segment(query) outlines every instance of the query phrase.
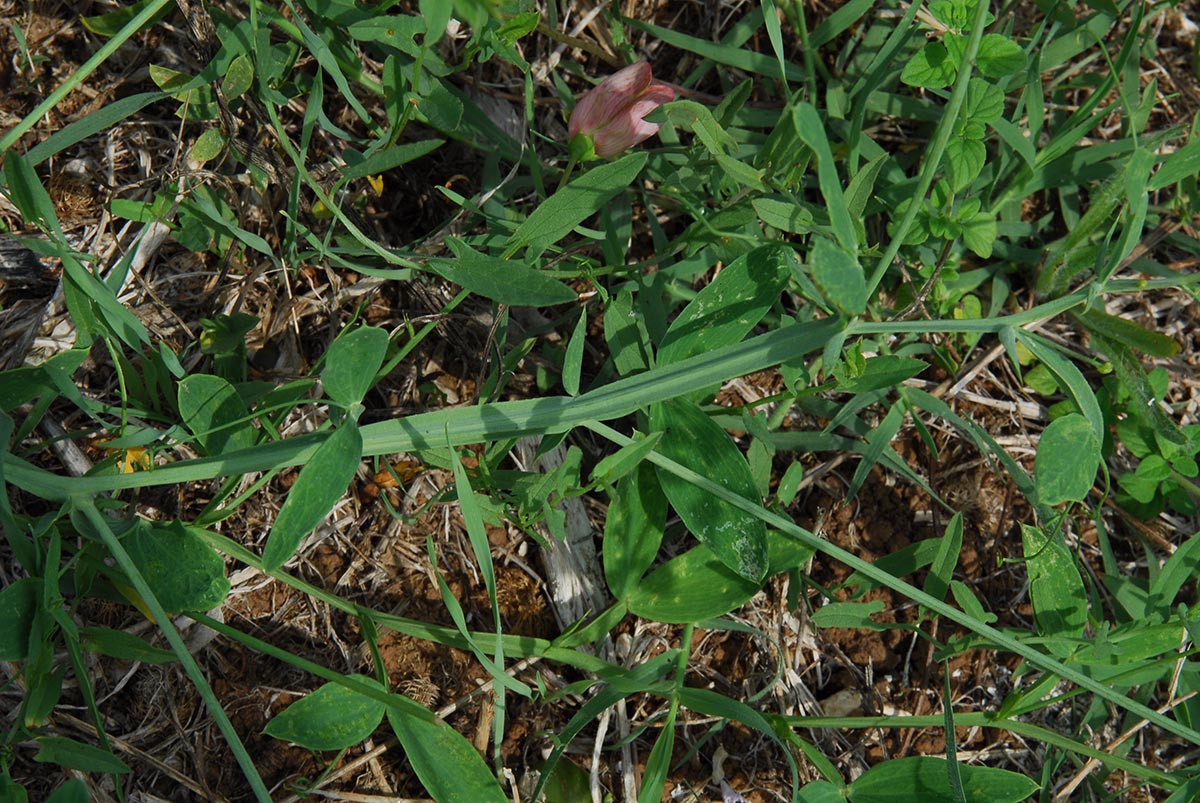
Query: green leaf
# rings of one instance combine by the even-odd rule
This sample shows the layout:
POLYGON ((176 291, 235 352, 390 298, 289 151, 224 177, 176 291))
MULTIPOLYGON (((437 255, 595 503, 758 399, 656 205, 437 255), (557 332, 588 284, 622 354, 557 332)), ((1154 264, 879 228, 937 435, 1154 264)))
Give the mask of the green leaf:
POLYGON ((951 85, 954 81, 957 74, 957 65, 952 61, 945 45, 940 42, 934 41, 926 44, 906 63, 901 74, 901 81, 909 86, 928 88, 939 88, 951 85))
POLYGON ((245 404, 232 385, 223 378, 207 374, 193 374, 178 384, 178 405, 182 422, 195 435, 203 453, 212 456, 253 446, 257 439, 257 434, 252 424, 245 404))
POLYGON ((792 234, 806 234, 812 231, 814 220, 812 213, 805 207, 783 195, 755 197, 750 203, 764 224, 780 231, 792 234))
MULTIPOLYGON (((80 20, 86 29, 93 33, 103 37, 111 37, 116 35, 145 9, 154 3, 154 0, 139 0, 131 4, 103 14, 91 16, 81 16, 80 20)), ((166 17, 174 10, 172 4, 166 4, 154 16, 143 24, 140 30, 145 30, 166 17)))
POLYGON ((205 611, 219 606, 231 589, 223 559, 213 548, 181 522, 154 522, 139 518, 122 542, 137 568, 147 582, 163 608, 169 612, 188 611, 205 611))
MULTIPOLYGON (((850 803, 911 803, 918 800, 922 803, 956 803, 949 784, 946 758, 916 756, 883 762, 870 769, 849 785, 850 803)), ((965 800, 969 803, 1020 803, 1041 789, 1040 784, 1022 775, 1005 770, 965 765, 959 767, 965 800)))
POLYGON ((751 331, 778 300, 788 281, 792 257, 790 249, 773 245, 759 248, 734 260, 682 310, 664 335, 658 354, 658 365, 678 362, 689 357, 739 342, 751 331))
MULTIPOLYGON (((667 623, 686 623, 715 618, 738 608, 761 590, 761 584, 738 576, 726 566, 706 547, 701 545, 673 558, 654 570, 637 584, 629 594, 628 601, 630 612, 645 619, 667 623)), ((769 559, 768 576, 792 570, 804 564, 813 555, 810 549, 791 539, 777 537, 768 539, 769 559)))
POLYGON ((866 602, 834 602, 826 604, 812 614, 812 622, 820 628, 847 628, 871 630, 886 630, 887 626, 874 621, 871 616, 886 609, 886 604, 879 599, 866 602))
POLYGON ((987 624, 997 621, 997 616, 985 610, 980 602, 969 586, 957 580, 950 580, 950 591, 960 609, 977 621, 987 624))
POLYGON ((955 568, 958 562, 963 542, 963 518, 961 512, 956 512, 947 525, 944 534, 940 540, 939 550, 924 584, 924 590, 931 596, 940 601, 944 599, 955 568))
POLYGON ((362 453, 362 438, 356 423, 347 421, 321 443, 311 461, 302 468, 283 505, 269 534, 263 557, 263 564, 268 572, 277 569, 292 557, 304 537, 315 528, 330 511, 345 492, 359 465, 362 453))
POLYGON ((637 803, 659 803, 664 795, 667 774, 670 768, 675 734, 674 717, 675 709, 672 708, 668 713, 666 725, 660 730, 645 764, 642 774, 642 786, 638 793, 637 803))
POLYGON ((1082 502, 1092 488, 1101 459, 1101 444, 1096 438, 1089 422, 1081 415, 1072 413, 1055 420, 1044 429, 1038 444, 1035 460, 1035 480, 1039 503, 1052 506, 1065 502, 1082 502))
MULTIPOLYGON (((1021 524, 1022 538, 1030 589, 1030 595, 1039 632, 1043 635, 1065 639, 1081 637, 1087 621, 1087 600, 1084 585, 1077 567, 1060 531, 1050 536, 1038 528, 1021 524)), ((1051 641, 1049 646, 1052 651, 1061 653, 1071 648, 1067 641, 1051 641)))
POLYGON ((964 108, 965 117, 971 121, 990 125, 1003 116, 1004 108, 1004 92, 998 87, 978 77, 972 77, 969 82, 967 99, 964 108))
POLYGON ((223 77, 221 82, 223 94, 228 102, 241 97, 254 83, 254 72, 253 63, 247 53, 242 53, 232 60, 223 77))
POLYGON ((960 222, 964 245, 981 258, 986 259, 991 257, 998 232, 998 228, 995 218, 988 213, 980 212, 967 219, 960 222))
POLYGON ((1179 343, 1171 337, 1145 328, 1127 319, 1115 317, 1095 308, 1089 308, 1081 312, 1074 313, 1074 317, 1085 325, 1091 332, 1100 334, 1105 337, 1153 357, 1166 358, 1175 356, 1180 350, 1179 343))
POLYGON ((650 452, 654 450, 662 436, 659 431, 646 436, 634 432, 635 442, 623 447, 613 454, 607 456, 598 462, 592 471, 592 481, 610 484, 625 476, 642 462, 650 452))
POLYGON ((858 315, 866 308, 868 290, 863 270, 856 255, 847 252, 831 241, 822 237, 817 237, 809 257, 813 278, 830 302, 850 318, 858 315))
POLYGON ((388 719, 416 774, 431 797, 438 803, 508 803, 508 798, 478 752, 466 739, 441 719, 429 721, 389 708, 388 719))
POLYGON ((82 647, 94 653, 124 660, 148 663, 169 663, 176 659, 175 654, 169 650, 154 647, 141 638, 129 632, 110 628, 89 626, 80 629, 80 643, 82 647))
POLYGON ((846 798, 841 793, 839 787, 827 781, 815 781, 805 785, 799 792, 796 803, 845 803, 846 798))
POLYGON ((107 750, 81 743, 65 737, 43 736, 36 739, 39 749, 33 757, 35 761, 54 764, 66 768, 87 772, 121 774, 132 771, 125 763, 107 750))
MULTIPOLYGON (((634 473, 626 475, 615 488, 607 513, 602 549, 603 565, 606 580, 614 598, 620 600, 630 595, 638 586, 645 572, 652 564, 661 544, 666 521, 666 500, 652 465, 642 462, 634 473)), ((646 438, 629 448, 658 443, 656 438, 646 438)))
POLYGON ((628 376, 648 370, 649 364, 638 323, 641 311, 635 311, 631 288, 625 287, 613 298, 604 311, 604 335, 617 372, 622 376, 628 376))
POLYGON ((458 259, 451 261, 430 261, 428 267, 446 279, 480 296, 502 304, 513 306, 546 306, 577 301, 578 295, 564 284, 520 262, 482 254, 472 249, 460 240, 450 237, 447 243, 458 259))
POLYGON ((564 357, 562 375, 563 388, 569 396, 575 397, 580 391, 581 376, 584 347, 587 337, 587 327, 588 319, 587 310, 583 309, 569 338, 564 357))
POLYGON ((1196 177, 1200 172, 1200 137, 1193 137, 1188 143, 1167 157, 1155 173, 1147 186, 1147 190, 1152 191, 1158 190, 1186 179, 1196 177))
POLYGON ((828 211, 830 222, 838 244, 847 252, 855 254, 858 247, 858 228, 847 204, 837 167, 827 135, 825 125, 815 107, 808 103, 798 103, 792 109, 792 118, 796 133, 813 152, 817 158, 818 174, 818 183, 828 211))
POLYGON ((979 176, 986 162, 986 147, 981 140, 956 137, 949 141, 944 152, 952 189, 957 193, 969 187, 979 176))
POLYGON ((879 355, 865 360, 862 370, 853 374, 845 362, 839 362, 833 370, 839 391, 856 394, 866 393, 878 389, 895 387, 907 379, 917 375, 930 366, 920 359, 890 355, 879 355))
POLYGON ((1002 78, 1023 71, 1027 62, 1026 57, 1019 45, 1001 34, 984 34, 976 56, 976 66, 983 75, 992 78, 1002 78))
POLYGON ((1097 440, 1103 440, 1104 419, 1096 396, 1087 380, 1073 363, 1039 337, 1019 328, 1012 330, 1018 342, 1022 344, 1050 370, 1060 386, 1071 398, 1079 410, 1087 419, 1097 440))
MULTIPOLYGON (((666 496, 689 530, 736 574, 756 584, 765 577, 768 561, 765 526, 760 520, 749 517, 728 503, 701 490, 691 483, 664 470, 658 470, 658 476, 666 496)), ((724 430, 694 404, 679 399, 652 406, 650 416, 652 430, 664 432, 658 452, 746 498, 757 501, 759 497, 746 459, 724 430)))
POLYGON ((42 591, 42 580, 35 578, 24 578, 11 583, 0 591, 0 620, 6 624, 0 631, 0 661, 23 661, 28 657, 30 633, 42 591))
POLYGON ((374 383, 386 354, 388 343, 387 332, 377 327, 364 326, 348 331, 343 331, 331 344, 325 356, 325 363, 321 375, 322 384, 326 394, 329 398, 346 407, 360 402, 374 383))
POLYGON ((519 225, 512 237, 512 247, 529 247, 531 257, 539 255, 566 235, 579 224, 603 207, 612 197, 628 188, 643 169, 649 156, 645 151, 629 154, 615 161, 592 168, 540 204, 528 218, 519 225))
POLYGON ((388 171, 426 155, 444 144, 446 140, 436 139, 428 139, 398 145, 384 149, 365 158, 350 148, 342 154, 348 165, 338 173, 342 181, 380 174, 388 171))
MULTIPOLYGON (((73 778, 60 786, 46 799, 45 803, 89 803, 90 799, 87 788, 83 781, 77 778, 73 778)), ((3 795, 3 788, 0 784, 0 799, 8 800, 3 795)))
MULTIPOLYGON (((224 149, 227 141, 225 135, 221 129, 214 127, 205 129, 189 149, 187 158, 189 162, 201 166, 219 156, 224 149)), ((121 216, 130 217, 127 214, 121 216)))
MULTIPOLYGON (((328 682, 315 691, 296 701, 270 720, 264 730, 264 734, 313 750, 341 750, 357 744, 370 736, 379 725, 387 707, 384 703, 334 682, 328 682)), ((373 678, 354 674, 353 679, 383 691, 382 685, 373 678)))

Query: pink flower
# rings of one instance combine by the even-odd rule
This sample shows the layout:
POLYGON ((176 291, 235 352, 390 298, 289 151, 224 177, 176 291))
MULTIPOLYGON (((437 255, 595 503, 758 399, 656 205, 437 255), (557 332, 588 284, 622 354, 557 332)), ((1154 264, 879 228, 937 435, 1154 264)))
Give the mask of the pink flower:
POLYGON ((674 99, 675 94, 672 86, 654 81, 649 63, 639 62, 620 70, 586 93, 578 102, 569 119, 569 134, 572 140, 581 135, 592 140, 596 157, 610 157, 620 153, 656 134, 660 128, 658 124, 647 122, 643 118, 658 107, 674 99))

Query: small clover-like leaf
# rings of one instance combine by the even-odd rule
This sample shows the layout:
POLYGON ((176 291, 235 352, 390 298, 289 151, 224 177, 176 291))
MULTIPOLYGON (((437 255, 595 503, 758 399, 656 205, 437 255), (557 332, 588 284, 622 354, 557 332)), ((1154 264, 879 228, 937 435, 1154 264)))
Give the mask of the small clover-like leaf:
POLYGON ((1004 109, 1004 93, 996 86, 980 78, 972 77, 969 84, 965 110, 966 116, 970 121, 986 124, 992 123, 1002 117, 1004 109))
POLYGON ((952 187, 956 192, 966 189, 978 177, 984 166, 986 159, 986 147, 979 139, 959 138, 950 141, 946 148, 945 155, 952 187))
POLYGON ((957 72, 957 66, 951 59, 948 50, 943 43, 934 41, 928 43, 910 59, 903 69, 901 76, 901 82, 915 87, 932 88, 946 87, 953 83, 957 72))
POLYGON ((1027 58, 1019 45, 1000 34, 984 34, 976 58, 977 67, 983 75, 993 78, 1000 78, 1025 70, 1027 58))
POLYGON ((961 223, 963 241, 966 246, 979 257, 985 259, 990 258, 999 232, 995 218, 986 213, 980 213, 961 223))

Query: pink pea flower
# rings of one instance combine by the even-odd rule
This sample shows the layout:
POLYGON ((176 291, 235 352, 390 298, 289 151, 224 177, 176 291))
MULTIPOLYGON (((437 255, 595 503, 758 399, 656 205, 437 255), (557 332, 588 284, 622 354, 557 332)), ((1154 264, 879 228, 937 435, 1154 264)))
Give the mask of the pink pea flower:
POLYGON ((675 96, 673 88, 665 83, 654 81, 650 65, 645 62, 637 62, 613 74, 580 98, 569 119, 569 135, 572 140, 581 135, 592 141, 595 155, 599 157, 610 157, 621 153, 657 133, 661 125, 645 121, 644 117, 658 107, 673 100, 675 96))

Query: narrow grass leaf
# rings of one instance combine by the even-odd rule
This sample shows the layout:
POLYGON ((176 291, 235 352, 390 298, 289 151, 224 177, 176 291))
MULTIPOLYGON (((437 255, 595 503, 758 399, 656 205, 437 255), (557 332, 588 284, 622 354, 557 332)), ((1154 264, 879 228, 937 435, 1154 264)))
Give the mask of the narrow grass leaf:
POLYGON ((508 798, 478 752, 466 739, 441 719, 430 721, 408 715, 391 708, 388 712, 388 720, 417 776, 431 797, 438 803, 508 803, 508 798))
POLYGON ((321 374, 322 385, 329 398, 345 407, 361 402, 374 383, 386 354, 388 343, 388 332, 376 327, 363 326, 349 331, 344 331, 333 341, 325 355, 325 364, 321 374))
POLYGON ((834 367, 834 374, 839 390, 855 395, 897 386, 905 380, 917 375, 929 367, 927 363, 919 359, 889 355, 881 355, 866 359, 861 371, 852 375, 844 362, 834 367))
POLYGON ((320 444, 312 458, 301 470, 284 503, 269 534, 263 556, 264 566, 269 570, 276 570, 292 557, 304 537, 315 528, 330 511, 345 492, 357 469, 362 455, 362 437, 356 423, 347 421, 338 427, 320 444))
POLYGON ((852 499, 865 482, 870 471, 879 461, 881 456, 898 432, 905 418, 905 405, 898 401, 893 404, 884 418, 867 436, 867 446, 853 476, 847 492, 847 499, 852 499))
POLYGON ((938 552, 932 564, 924 586, 925 592, 939 600, 943 600, 949 587, 954 570, 957 566, 963 542, 963 517, 961 512, 956 512, 947 525, 939 544, 938 552))
MULTIPOLYGON (((659 478, 667 497, 690 531, 736 574, 755 584, 763 579, 768 567, 766 530, 760 521, 748 518, 722 500, 718 499, 670 473, 659 471, 659 478)), ((758 499, 756 486, 745 458, 726 432, 694 404, 684 401, 671 401, 652 406, 650 416, 652 430, 664 432, 658 452, 680 463, 701 470, 704 475, 746 499, 758 499)))
MULTIPOLYGON (((316 751, 345 749, 361 742, 370 736, 382 721, 386 707, 383 703, 360 694, 337 683, 329 682, 293 703, 269 721, 263 731, 266 735, 316 751)), ((373 678, 354 674, 355 680, 382 690, 383 686, 373 678)))
POLYGON ((428 139, 415 142, 399 144, 382 150, 368 157, 351 160, 350 154, 346 154, 347 166, 340 171, 340 180, 345 181, 383 173, 426 155, 435 150, 446 142, 441 139, 428 139))
MULTIPOLYGON (((883 762, 870 769, 849 785, 849 799, 856 803, 909 803, 918 799, 924 803, 955 803, 956 799, 948 779, 946 758, 916 756, 883 762)), ((1019 803, 1041 789, 1040 785, 1029 778, 1014 772, 986 767, 961 766, 962 796, 969 801, 987 801, 991 803, 1019 803)))
POLYGON ((776 79, 781 78, 791 82, 803 82, 805 78, 803 71, 795 65, 788 63, 783 66, 783 73, 778 60, 746 48, 704 40, 676 30, 655 25, 627 17, 623 22, 629 26, 650 33, 654 38, 717 63, 776 79))
POLYGON ((1101 461, 1101 446, 1089 422, 1081 415, 1072 413, 1055 420, 1044 430, 1039 440, 1035 460, 1035 485, 1039 503, 1052 506, 1065 502, 1081 502, 1086 498, 1092 487, 1101 461))
POLYGON ((124 774, 131 771, 127 765, 109 751, 64 737, 54 736, 37 737, 38 752, 32 757, 37 762, 54 764, 60 767, 86 772, 124 774))
POLYGON ((80 644, 84 649, 97 654, 128 661, 156 664, 168 663, 175 661, 175 655, 171 651, 155 647, 133 633, 106 627, 90 626, 80 628, 80 644))
POLYGON ((1191 141, 1167 157, 1148 183, 1147 190, 1153 192, 1200 174, 1200 138, 1193 137, 1191 141))
POLYGON ((517 248, 528 246, 532 256, 538 255, 567 235, 576 226, 598 211, 615 195, 628 188, 645 166, 649 155, 645 151, 628 154, 615 161, 592 168, 541 203, 528 218, 519 225, 512 237, 512 246, 517 248))
MULTIPOLYGON (((64 127, 29 149, 25 156, 31 166, 35 167, 56 154, 100 132, 108 129, 139 111, 144 107, 168 97, 166 93, 158 91, 141 93, 118 99, 106 104, 95 112, 88 114, 64 127)), ((167 4, 163 9, 167 11, 173 10, 173 6, 167 4)))
POLYGON ((792 115, 797 134, 813 151, 817 158, 818 168, 818 182, 827 207, 833 229, 839 244, 850 254, 857 254, 858 246, 857 231, 849 211, 825 128, 815 107, 807 103, 799 103, 792 108, 792 115))
POLYGON ((982 604, 969 586, 959 580, 950 580, 950 587, 951 594, 961 610, 974 619, 985 624, 990 624, 998 620, 996 615, 984 609, 982 604))
POLYGON ((1200 532, 1179 546, 1163 566, 1151 585, 1146 613, 1157 611, 1165 614, 1169 611, 1176 597, 1186 583, 1200 576, 1200 532))
POLYGON ((1071 650, 1071 645, 1065 640, 1082 636, 1087 621, 1087 597, 1081 575, 1060 531, 1049 535, 1038 527, 1021 524, 1022 540, 1030 588, 1030 596, 1039 631, 1042 635, 1059 638, 1050 641, 1049 648, 1059 653, 1071 650))
POLYGON ((663 725, 647 759, 642 776, 642 787, 639 791, 637 803, 660 803, 663 793, 670 764, 674 741, 674 709, 672 709, 663 725))
MULTIPOLYGON (((665 528, 667 507, 666 500, 652 465, 642 462, 633 473, 627 474, 616 486, 606 516, 602 549, 603 566, 606 580, 612 595, 619 600, 624 599, 636 589, 657 555, 665 528)), ((634 444, 632 448, 657 443, 657 439, 647 438, 634 444)))
POLYGON ((446 279, 481 297, 510 306, 548 306, 577 301, 577 294, 564 284, 520 262, 479 253, 456 238, 447 238, 447 243, 457 258, 451 261, 430 261, 428 267, 446 279))
POLYGON ((639 465, 657 445, 662 435, 659 431, 646 436, 640 436, 640 433, 635 433, 636 440, 628 446, 623 447, 616 452, 605 457, 597 463, 591 474, 592 481, 610 484, 625 476, 639 465))
POLYGON ((1090 308, 1072 314, 1093 333, 1098 333, 1111 340, 1123 343, 1129 347, 1153 357, 1166 358, 1175 356, 1181 348, 1176 340, 1164 334, 1147 329, 1129 320, 1110 315, 1098 309, 1090 308))
POLYGON ((169 612, 209 610, 220 605, 231 590, 223 559, 206 543, 181 522, 157 522, 139 518, 122 541, 129 555, 165 610, 169 612))
POLYGON ((42 592, 42 581, 36 578, 27 577, 12 582, 0 591, 0 620, 6 623, 0 630, 0 661, 23 661, 28 657, 30 632, 42 592))
POLYGON ((787 283, 794 258, 790 249, 778 246, 765 246, 735 259, 685 307, 668 328, 658 352, 658 364, 665 365, 739 342, 751 331, 778 300, 787 283))
POLYGON ((580 386, 584 348, 587 336, 587 310, 583 309, 569 338, 563 361, 562 380, 564 389, 568 396, 574 397, 579 394, 580 386))

